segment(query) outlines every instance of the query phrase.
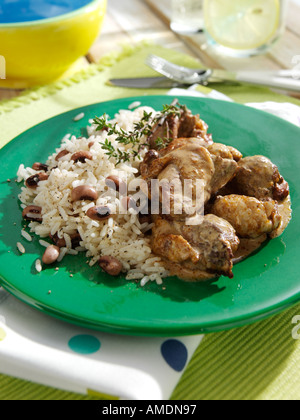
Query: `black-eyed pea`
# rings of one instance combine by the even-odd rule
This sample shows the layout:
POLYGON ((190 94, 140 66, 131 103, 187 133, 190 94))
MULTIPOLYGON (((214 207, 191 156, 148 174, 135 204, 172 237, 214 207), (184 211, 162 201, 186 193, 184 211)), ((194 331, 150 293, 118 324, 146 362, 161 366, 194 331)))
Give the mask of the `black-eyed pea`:
POLYGON ((38 162, 35 162, 32 167, 32 169, 33 169, 37 171, 42 171, 47 172, 49 168, 48 165, 38 162))
MULTIPOLYGON (((49 235, 49 236, 53 242, 57 247, 61 248, 66 246, 66 242, 64 238, 59 238, 58 233, 53 234, 55 235, 49 235)), ((74 249, 78 246, 79 246, 80 241, 82 240, 80 234, 77 232, 78 233, 70 234, 71 244, 72 242, 72 248, 74 249)))
POLYGON ((38 206, 30 205, 23 209, 22 214, 23 219, 29 221, 42 222, 42 208, 38 206))
POLYGON ((111 215, 111 209, 107 206, 96 206, 89 209, 88 210, 86 214, 89 218, 95 221, 103 221, 109 219, 111 215))
POLYGON ((125 194, 127 185, 126 184, 121 178, 115 175, 111 175, 106 178, 105 182, 108 187, 117 191, 122 191, 123 194, 125 194))
POLYGON ((85 163, 86 160, 91 160, 93 159, 93 155, 90 152, 86 151, 80 151, 75 153, 71 156, 71 160, 73 160, 75 164, 76 163, 78 162, 85 163))
POLYGON ((59 238, 58 234, 56 233, 53 235, 49 234, 50 239, 52 240, 57 247, 61 248, 66 246, 66 242, 64 238, 59 238))
POLYGON ((123 268, 123 264, 117 259, 113 257, 109 256, 103 256, 99 259, 98 263, 101 268, 107 273, 112 276, 118 276, 121 272, 123 268))
POLYGON ((49 265, 57 261, 58 258, 60 254, 60 249, 59 247, 54 245, 51 245, 47 247, 42 258, 42 262, 47 265, 49 265))
POLYGON ((55 158, 56 161, 58 161, 62 158, 70 153, 70 152, 67 151, 67 150, 63 150, 59 152, 55 158))
POLYGON ((82 200, 91 201, 96 201, 98 197, 98 193, 97 192, 93 187, 86 185, 82 185, 73 189, 71 193, 71 199, 73 202, 76 201, 84 201, 82 200))
POLYGON ((32 189, 36 189, 40 181, 44 181, 48 179, 50 177, 45 172, 41 172, 43 173, 40 173, 33 175, 26 179, 25 184, 28 188, 32 189))
POLYGON ((72 246, 73 249, 79 246, 81 241, 82 241, 82 239, 79 233, 79 232, 75 233, 70 235, 72 246))

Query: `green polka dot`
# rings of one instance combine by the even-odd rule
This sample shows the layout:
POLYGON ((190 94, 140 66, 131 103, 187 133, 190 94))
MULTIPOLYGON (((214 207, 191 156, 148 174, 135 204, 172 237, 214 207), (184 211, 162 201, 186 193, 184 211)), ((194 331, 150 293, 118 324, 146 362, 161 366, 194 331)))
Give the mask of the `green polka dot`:
POLYGON ((3 341, 6 336, 6 332, 1 328, 0 329, 0 342, 3 341))
POLYGON ((96 352, 100 349, 101 345, 100 341, 95 337, 91 335, 79 335, 75 336, 70 339, 68 344, 71 350, 77 353, 82 354, 91 354, 96 352))

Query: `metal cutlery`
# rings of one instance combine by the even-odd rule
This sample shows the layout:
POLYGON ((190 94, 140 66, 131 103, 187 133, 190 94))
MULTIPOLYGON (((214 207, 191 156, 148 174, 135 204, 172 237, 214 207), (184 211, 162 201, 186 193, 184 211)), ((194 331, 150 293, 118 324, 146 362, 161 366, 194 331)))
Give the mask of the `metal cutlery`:
POLYGON ((181 66, 176 65, 162 58, 155 55, 149 55, 146 59, 145 63, 151 68, 161 74, 175 82, 188 85, 192 85, 197 83, 202 84, 208 81, 212 74, 212 70, 202 69, 192 69, 181 66))
POLYGON ((174 81, 165 77, 144 77, 140 78, 121 78, 113 79, 109 80, 109 83, 116 86, 130 88, 142 88, 146 89, 150 88, 163 89, 170 89, 176 87, 183 86, 187 86, 180 83, 174 81))
POLYGON ((218 82, 220 83, 249 84, 253 84, 273 88, 290 91, 300 92, 300 70, 260 71, 246 71, 230 72, 225 70, 211 69, 193 69, 173 64, 162 58, 151 54, 146 60, 146 64, 164 77, 160 77, 119 79, 114 79, 110 80, 111 84, 124 87, 135 88, 168 88, 189 86, 195 84, 207 85, 218 82))
POLYGON ((149 55, 146 60, 146 64, 157 72, 174 81, 179 83, 191 85, 194 84, 207 84, 215 80, 220 81, 248 83, 288 90, 300 91, 300 71, 298 70, 261 71, 246 71, 230 72, 225 70, 203 69, 192 69, 176 65, 162 58, 155 55, 149 55))

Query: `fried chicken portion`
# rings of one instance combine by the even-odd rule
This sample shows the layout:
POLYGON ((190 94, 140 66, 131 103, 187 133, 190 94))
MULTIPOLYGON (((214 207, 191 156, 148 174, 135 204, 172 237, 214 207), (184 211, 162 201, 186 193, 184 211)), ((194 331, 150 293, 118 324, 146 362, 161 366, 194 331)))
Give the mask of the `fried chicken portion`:
MULTIPOLYGON (((196 189, 196 185, 197 181, 202 181, 204 192, 203 204, 207 203, 213 194, 214 195, 234 178, 238 165, 236 161, 241 156, 237 150, 223 145, 206 147, 205 143, 203 139, 195 138, 178 138, 170 143, 168 146, 159 153, 154 150, 150 150, 145 157, 144 161, 140 166, 140 171, 143 178, 148 182, 152 179, 157 179, 162 182, 165 182, 171 186, 170 199, 170 208, 172 217, 176 214, 175 207, 176 201, 181 200, 186 204, 183 192, 184 190, 184 181, 188 180, 192 183, 193 193, 193 201, 190 206, 195 209, 199 207, 195 202, 197 198, 196 189), (181 188, 181 195, 176 199, 174 191, 174 183, 178 186, 177 193, 181 188)), ((183 217, 187 214, 191 215, 191 211, 183 212, 183 217)), ((152 199, 150 191, 149 199, 152 199)), ((162 201, 162 194, 159 201, 162 201)))
POLYGON ((212 143, 212 144, 208 146, 208 151, 213 155, 217 157, 220 157, 224 159, 228 159, 233 160, 237 162, 241 160, 243 157, 242 153, 235 148, 221 143, 212 143))
POLYGON ((152 234, 152 252, 162 257, 164 264, 171 274, 188 281, 199 281, 222 275, 232 278, 234 261, 240 260, 278 232, 283 220, 280 206, 284 203, 289 194, 289 186, 280 174, 277 166, 264 156, 243 157, 242 153, 233 147, 213 142, 212 136, 208 134, 208 126, 198 115, 194 116, 188 108, 179 106, 179 110, 171 108, 171 113, 163 116, 152 129, 148 139, 150 148, 140 166, 140 173, 148 187, 147 196, 151 201, 159 199, 159 215, 151 216, 154 223, 152 234), (197 193, 198 182, 202 182, 203 194, 201 198, 203 213, 199 213, 199 197, 197 193), (193 186, 188 198, 185 192, 186 180, 193 186), (159 181, 159 190, 154 191, 152 185, 153 180, 159 181), (169 203, 169 207, 163 203, 169 203))
POLYGON ((202 138, 193 137, 187 138, 181 138, 181 137, 175 139, 164 148, 159 151, 159 155, 162 157, 166 155, 179 148, 184 147, 188 145, 198 145, 199 147, 203 147, 207 148, 208 145, 206 141, 202 138))
POLYGON ((178 138, 200 138, 204 140, 207 145, 212 143, 212 136, 208 132, 208 125, 202 120, 201 120, 199 115, 193 115, 191 111, 185 106, 178 109, 176 113, 171 113, 162 117, 153 127, 151 133, 148 137, 148 142, 151 149, 158 149, 158 139, 165 139, 169 142, 170 139, 174 140, 178 138))
POLYGON ((278 228, 281 222, 281 218, 278 207, 278 203, 272 199, 268 199, 261 201, 253 197, 237 195, 230 195, 222 197, 217 197, 210 212, 228 221, 233 227, 240 238, 257 238, 264 234, 270 234, 278 228))
POLYGON ((257 155, 259 156, 255 156, 245 157, 239 161, 236 176, 234 182, 234 186, 238 194, 246 195, 260 199, 270 198, 279 201, 284 200, 289 194, 289 185, 280 174, 277 166, 271 162, 267 157, 257 155))
POLYGON ((212 181, 212 187, 211 191, 212 195, 215 195, 223 188, 233 179, 236 174, 238 166, 237 162, 242 158, 242 154, 236 149, 232 147, 219 143, 214 143, 208 146, 207 148, 211 155, 214 163, 215 170, 214 175, 212 181))
POLYGON ((212 159, 214 164, 214 174, 211 183, 211 195, 215 195, 233 179, 236 173, 237 169, 237 163, 232 159, 225 159, 219 156, 212 155, 212 159))
POLYGON ((154 253, 162 257, 172 263, 179 264, 185 271, 187 278, 194 278, 196 273, 204 271, 221 275, 221 274, 232 278, 233 259, 234 253, 237 249, 239 244, 239 239, 236 234, 234 228, 226 221, 214 215, 210 214, 203 217, 202 223, 195 226, 188 226, 183 222, 166 220, 161 217, 157 218, 153 229, 152 244, 152 249, 154 253))
MULTIPOLYGON (((158 180, 160 184, 159 201, 169 203, 169 213, 171 217, 178 218, 185 218, 187 214, 191 215, 191 208, 197 209, 198 188, 203 188, 203 199, 204 203, 200 203, 201 206, 210 199, 212 180, 215 170, 212 158, 208 150, 196 141, 187 141, 184 146, 173 148, 169 148, 170 152, 166 153, 161 157, 150 159, 146 158, 140 166, 140 171, 143 178, 148 182, 154 179, 158 180), (184 184, 187 179, 192 192, 191 197, 192 201, 189 205, 189 210, 185 210, 184 206, 180 207, 182 211, 176 211, 176 203, 181 200, 185 203, 184 184), (198 182, 201 181, 201 186, 198 182)), ((151 189, 148 193, 150 200, 157 199, 158 192, 151 189)))

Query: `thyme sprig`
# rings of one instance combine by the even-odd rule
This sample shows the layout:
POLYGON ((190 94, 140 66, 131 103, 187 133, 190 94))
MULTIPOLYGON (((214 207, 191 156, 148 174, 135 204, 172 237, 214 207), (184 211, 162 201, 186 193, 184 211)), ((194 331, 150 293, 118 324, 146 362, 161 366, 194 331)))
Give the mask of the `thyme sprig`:
MULTIPOLYGON (((114 135, 116 136, 115 141, 125 146, 129 145, 133 146, 130 149, 123 151, 118 148, 116 148, 108 138, 103 142, 101 144, 102 149, 106 151, 106 155, 116 160, 116 165, 132 160, 141 159, 140 153, 143 148, 149 145, 142 140, 146 137, 146 140, 152 133, 153 127, 157 124, 163 123, 166 118, 170 116, 180 116, 184 107, 175 102, 170 105, 164 105, 162 111, 154 117, 152 112, 147 112, 144 110, 143 116, 139 122, 135 123, 132 131, 126 131, 116 125, 118 124, 109 122, 107 114, 105 114, 101 117, 94 118, 93 123, 97 126, 96 131, 101 131, 106 130, 108 136, 114 135)), ((162 148, 164 144, 166 144, 169 139, 165 138, 158 138, 156 141, 158 148, 162 148)))

